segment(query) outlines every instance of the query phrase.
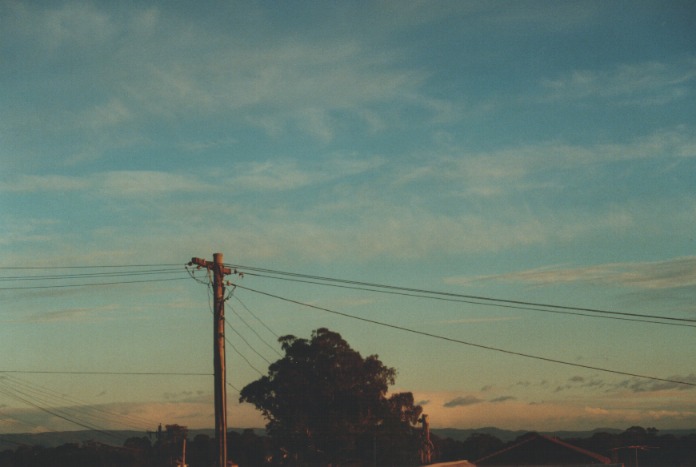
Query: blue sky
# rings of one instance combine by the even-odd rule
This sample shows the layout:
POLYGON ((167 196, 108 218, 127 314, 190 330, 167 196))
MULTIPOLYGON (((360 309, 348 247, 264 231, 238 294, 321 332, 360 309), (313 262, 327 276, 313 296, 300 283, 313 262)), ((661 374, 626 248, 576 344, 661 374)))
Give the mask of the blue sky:
MULTIPOLYGON (((479 296, 690 319, 695 319, 696 275, 696 132, 696 10, 690 2, 604 1, 302 2, 1 2, 0 8, 0 268, 181 264, 197 257, 223 252, 228 263, 479 296)), ((240 389, 277 357, 267 345, 278 333, 304 336, 322 325, 341 333, 353 347, 398 369, 397 390, 412 390, 435 426, 480 427, 549 430, 637 425, 670 428, 696 427, 696 392, 690 387, 543 362, 412 335, 236 290, 229 322, 251 345, 230 334, 240 353, 228 350, 231 384, 240 389)), ((0 290, 2 370, 113 371, 124 372, 211 371, 210 317, 205 287, 189 279, 127 285, 0 290)), ((322 307, 487 346, 591 366, 695 383, 693 327, 651 324, 426 300, 276 281, 247 275, 239 284, 322 307)), ((71 394, 81 404, 148 416, 147 421, 212 427, 211 381, 206 377, 164 377, 9 374, 1 382, 52 391, 46 405, 71 405, 58 395, 71 394)), ((1 428, 10 431, 57 429, 65 423, 0 393, 1 428)), ((238 405, 231 389, 230 424, 261 426, 252 408, 238 405)), ((3 277, 43 274, 47 271, 2 269, 3 277)), ((4 287, 37 285, 37 281, 4 281, 4 287)), ((50 278, 43 285, 67 284, 50 278)))

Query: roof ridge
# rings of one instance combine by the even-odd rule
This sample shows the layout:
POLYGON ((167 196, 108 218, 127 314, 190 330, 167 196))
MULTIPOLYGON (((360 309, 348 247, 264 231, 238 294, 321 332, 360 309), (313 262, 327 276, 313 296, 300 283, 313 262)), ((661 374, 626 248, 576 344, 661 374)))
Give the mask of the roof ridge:
POLYGON ((602 455, 568 443, 559 439, 559 438, 534 432, 534 433, 522 436, 525 438, 507 447, 495 452, 476 460, 474 463, 478 465, 481 462, 524 445, 537 439, 543 439, 559 445, 597 460, 604 464, 608 464, 612 461, 607 457, 602 455))

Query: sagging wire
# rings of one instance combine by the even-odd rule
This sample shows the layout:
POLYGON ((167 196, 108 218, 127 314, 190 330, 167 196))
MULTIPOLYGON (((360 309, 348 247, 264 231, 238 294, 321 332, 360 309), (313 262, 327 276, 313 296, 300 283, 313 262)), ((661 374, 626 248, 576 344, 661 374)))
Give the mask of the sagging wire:
MULTIPOLYGON (((208 298, 209 312, 214 315, 215 314, 214 310, 212 292, 212 287, 214 283, 211 270, 205 267, 206 271, 207 282, 203 281, 196 277, 194 273, 188 268, 193 264, 189 263, 185 265, 185 267, 191 277, 197 282, 206 285, 208 298)), ((239 351, 229 339, 225 336, 225 341, 232 349, 239 356, 247 363, 249 367, 256 371, 259 375, 264 376, 264 373, 251 363, 249 359, 239 351)), ((230 281, 225 281, 224 285, 232 288, 223 299, 223 301, 229 300, 232 296, 237 286, 230 281)), ((271 363, 255 350, 247 341, 242 338, 249 346, 255 352, 264 360, 270 364, 271 363)), ((229 325, 229 323, 225 318, 225 322, 239 337, 239 333, 229 325)), ((239 272, 235 269, 232 273, 243 277, 243 273, 239 272)), ((198 266, 193 270, 195 271, 203 269, 203 266, 198 266)))

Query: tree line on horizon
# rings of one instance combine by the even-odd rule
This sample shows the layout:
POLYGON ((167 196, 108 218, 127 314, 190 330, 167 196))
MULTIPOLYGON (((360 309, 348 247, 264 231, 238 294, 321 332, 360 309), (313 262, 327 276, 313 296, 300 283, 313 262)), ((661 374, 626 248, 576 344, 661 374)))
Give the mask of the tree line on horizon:
MULTIPOLYGON (((22 446, 0 452, 0 467, 70 467, 81 466, 104 467, 171 467, 181 460, 183 439, 187 437, 186 460, 188 467, 210 467, 214 465, 216 444, 214 439, 201 433, 188 441, 186 426, 168 425, 161 439, 153 441, 147 436, 128 438, 120 448, 92 441, 77 443, 67 443, 56 447, 22 446)), ((602 455, 626 466, 633 466, 637 454, 640 466, 649 467, 696 467, 696 434, 677 436, 670 434, 659 434, 657 429, 634 426, 620 433, 598 432, 587 438, 562 438, 565 442, 602 455), (646 447, 635 452, 632 447, 646 447)), ((299 463, 289 460, 284 448, 268 435, 258 434, 251 428, 240 433, 232 431, 228 433, 229 458, 240 467, 311 465, 328 465, 305 462, 299 463)), ((484 433, 474 433, 464 440, 440 437, 434 434, 431 438, 434 446, 432 462, 445 462, 459 460, 473 461, 515 444, 534 433, 528 433, 506 443, 492 435, 484 433)), ((412 452, 410 461, 402 456, 400 463, 380 458, 377 465, 411 466, 422 465, 412 452)), ((355 460, 349 464, 345 462, 337 465, 373 466, 373 460, 361 461, 355 460)))

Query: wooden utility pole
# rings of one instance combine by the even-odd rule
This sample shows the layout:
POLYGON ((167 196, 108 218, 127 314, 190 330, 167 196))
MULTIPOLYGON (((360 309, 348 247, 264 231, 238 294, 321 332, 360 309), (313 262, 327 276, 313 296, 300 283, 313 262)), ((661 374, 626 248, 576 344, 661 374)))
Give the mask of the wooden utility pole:
POLYGON ((432 460, 432 454, 434 447, 434 445, 431 440, 430 435, 429 420, 427 414, 423 414, 418 421, 422 423, 421 442, 422 440, 420 451, 421 463, 426 464, 430 464, 432 460))
POLYGON ((227 467, 227 425, 225 343, 224 291, 224 276, 231 273, 230 268, 223 267, 223 253, 213 253, 213 263, 196 257, 192 258, 191 263, 213 271, 214 307, 214 389, 215 411, 215 433, 218 455, 217 467, 227 467))

